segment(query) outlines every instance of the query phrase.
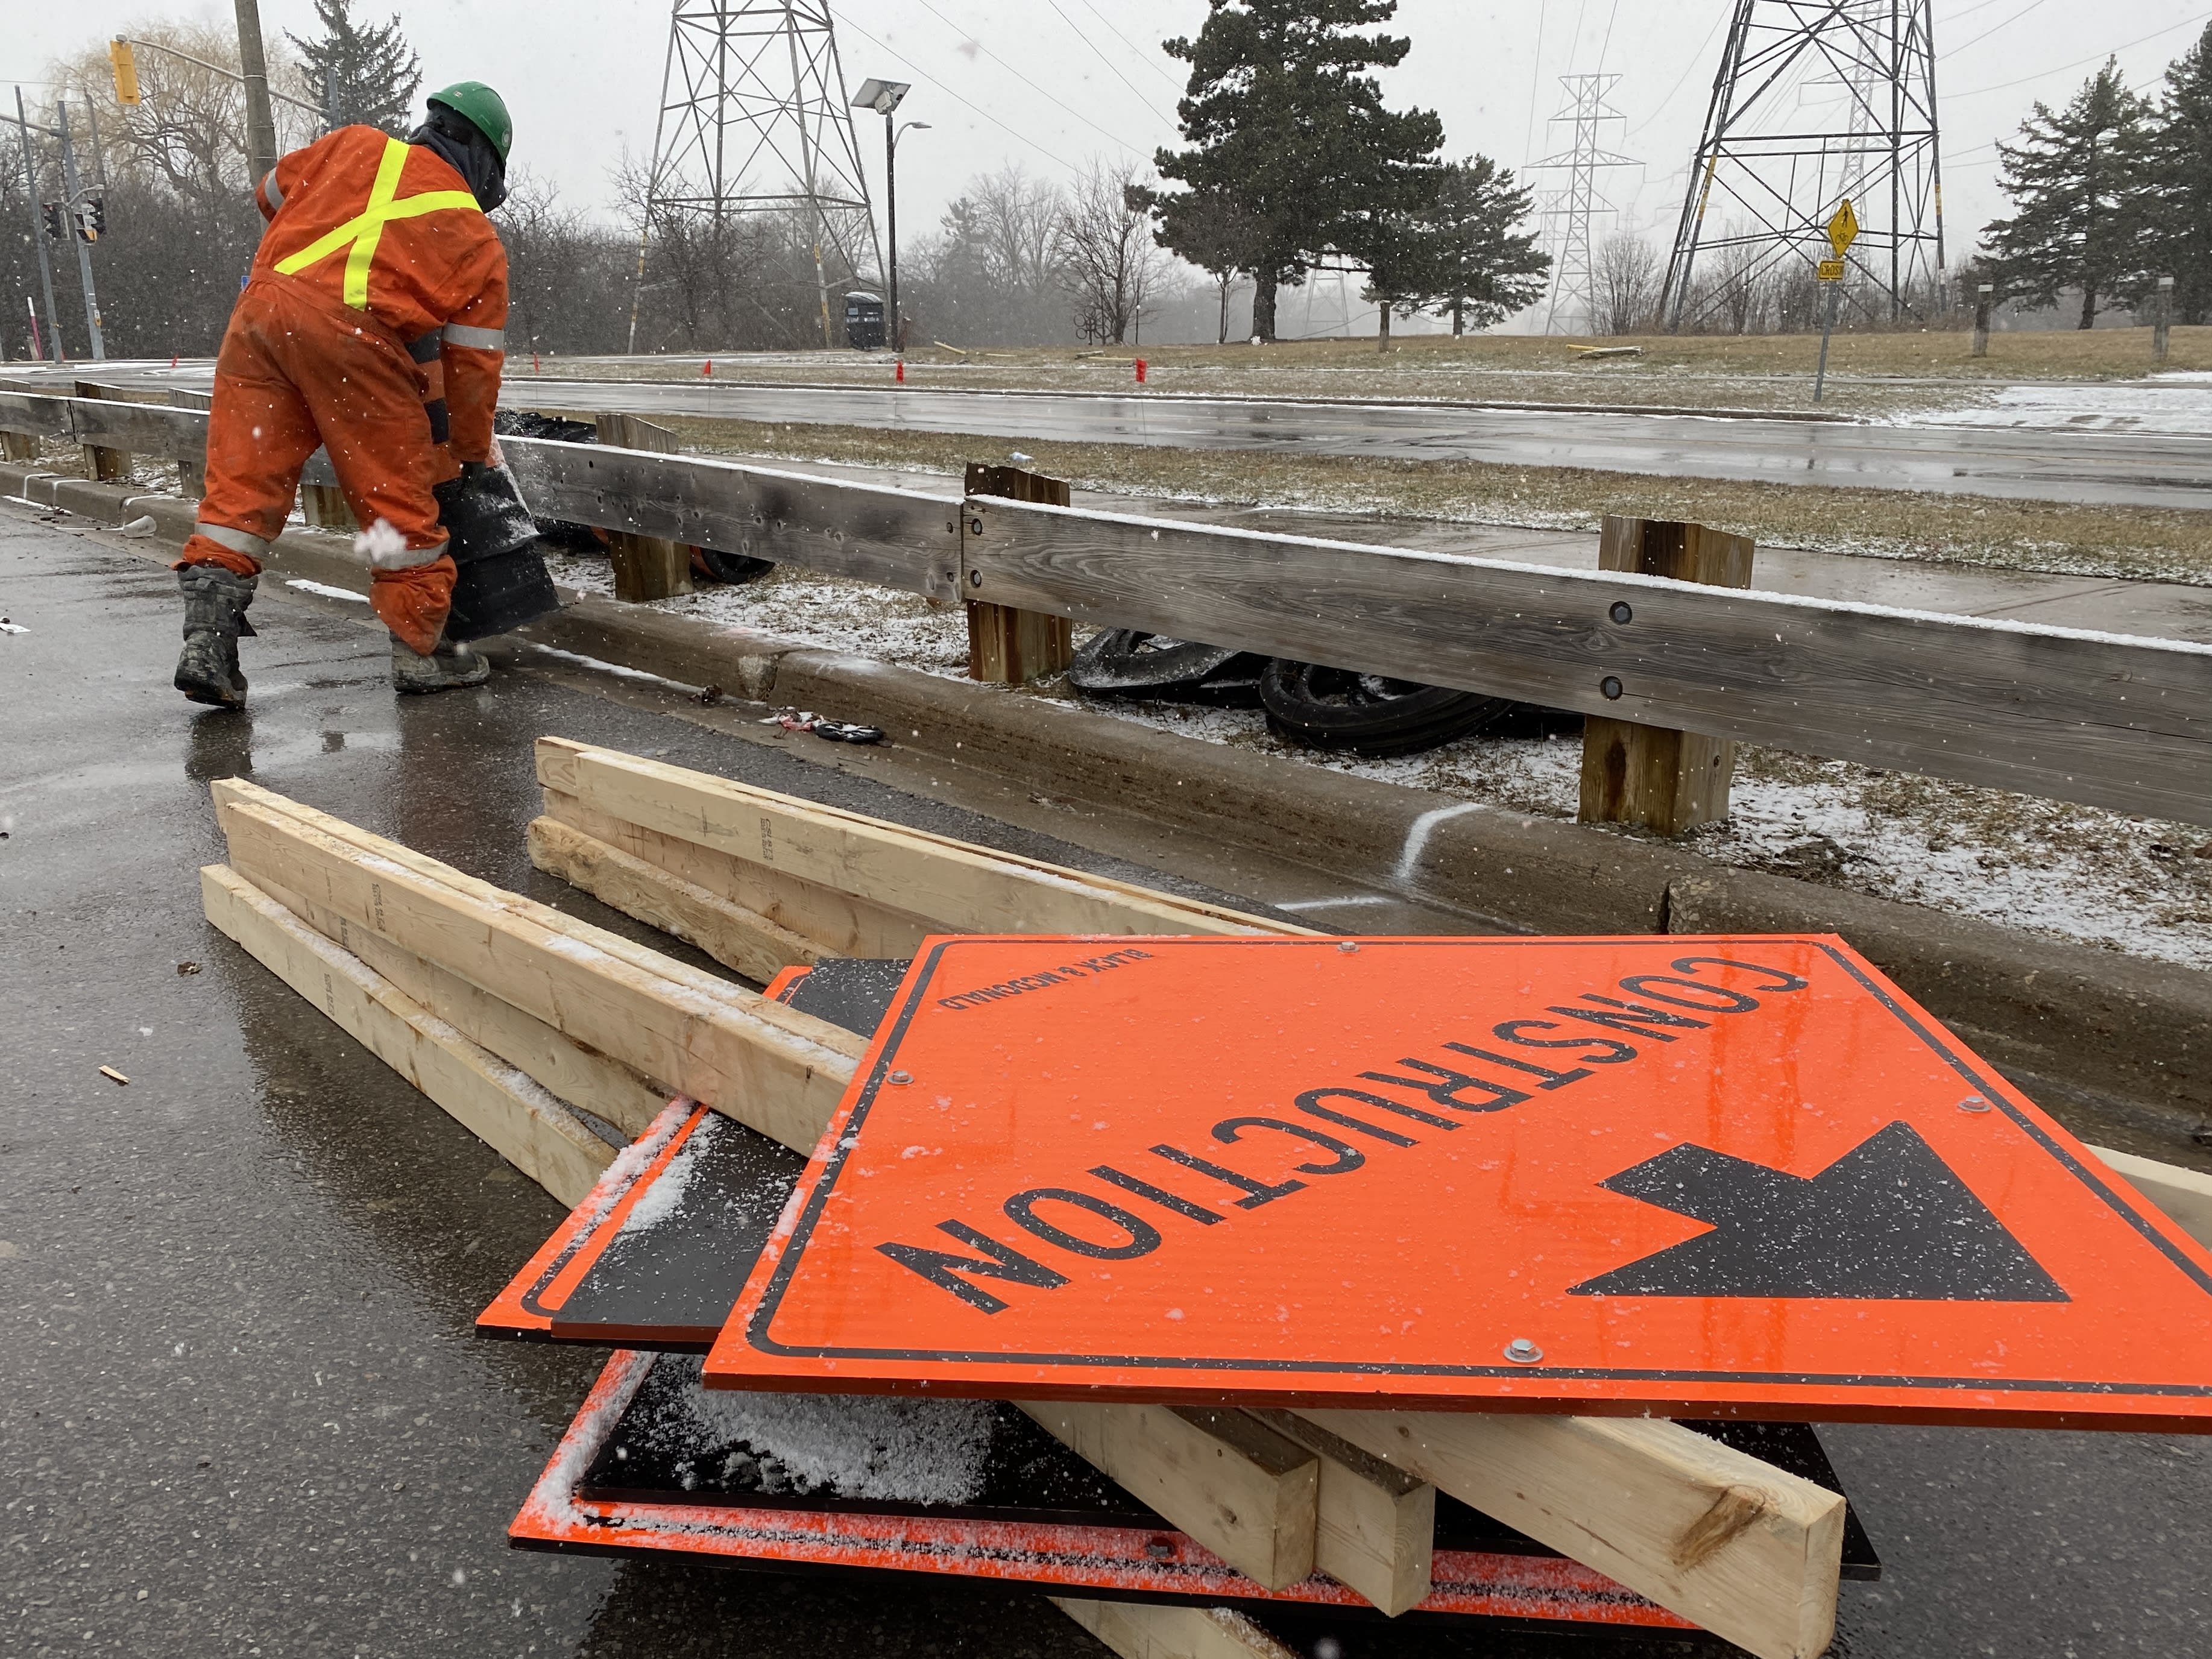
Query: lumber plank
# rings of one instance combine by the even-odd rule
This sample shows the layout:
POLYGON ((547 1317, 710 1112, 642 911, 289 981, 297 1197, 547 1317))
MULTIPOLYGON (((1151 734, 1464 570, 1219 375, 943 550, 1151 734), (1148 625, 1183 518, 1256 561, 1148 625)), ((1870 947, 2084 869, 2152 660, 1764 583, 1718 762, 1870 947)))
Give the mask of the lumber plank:
POLYGON ((1310 1575, 1316 1565, 1318 1461, 1313 1454, 1241 1411, 1051 1401, 1015 1403, 1034 1421, 1223 1560, 1271 1589, 1281 1589, 1310 1575))
POLYGON ((824 953, 817 945, 752 910, 549 815, 532 821, 526 834, 532 866, 590 893, 606 904, 685 941, 740 973, 767 981, 787 966, 813 963, 824 953))
POLYGON ((2118 1151, 2093 1146, 2087 1149, 2136 1188, 2139 1194, 2200 1243, 2212 1249, 2212 1177, 2201 1172, 2118 1151))
POLYGON ((2212 647, 1697 586, 1628 573, 1591 573, 978 498, 963 508, 963 597, 1557 707, 2193 823, 2212 823, 2212 647))
POLYGON ((811 1155, 866 1047, 854 1035, 681 965, 532 902, 488 888, 412 854, 405 863, 380 851, 406 852, 357 830, 349 842, 276 806, 283 799, 234 779, 216 785, 220 821, 238 868, 265 878, 431 962, 580 1042, 811 1155), (450 884, 414 866, 426 864, 465 884, 450 884))
POLYGON ((1291 1412, 1256 1409, 1248 1414, 1318 1456, 1316 1567, 1363 1596, 1388 1616, 1395 1617, 1425 1601, 1431 1591, 1437 1488, 1291 1412))
POLYGON ((941 599, 959 598, 959 504, 957 498, 880 488, 706 458, 669 455, 547 440, 502 439, 501 447, 532 510, 541 515, 844 575, 941 599))
POLYGON ((1299 1415, 1765 1659, 1814 1659, 1833 1635, 1845 1503, 1841 1496, 1668 1421, 1510 1414, 1311 1410, 1299 1415))
POLYGON ((967 844, 665 764, 556 738, 544 738, 537 746, 539 783, 614 817, 921 916, 940 932, 1092 933, 1311 934, 1306 929, 967 844))
POLYGON ((812 955, 793 958, 812 961, 822 955, 884 958, 912 956, 933 927, 924 919, 866 900, 824 884, 809 881, 598 811, 558 790, 544 789, 545 816, 716 895, 811 948, 812 955))
POLYGON ((441 968, 276 884, 264 880, 260 884, 265 893, 314 929, 359 958, 412 1000, 532 1079, 567 1105, 589 1113, 634 1137, 645 1132, 675 1093, 441 968))
POLYGON ((326 1016, 564 1206, 572 1207, 582 1201, 616 1154, 544 1089, 424 1008, 354 955, 326 939, 231 868, 212 865, 201 871, 204 909, 208 920, 326 1016))
POLYGON ((1245 1615, 1231 1608, 1109 1601, 1052 1596, 1052 1603, 1121 1659, 1300 1659, 1298 1655, 1245 1615))

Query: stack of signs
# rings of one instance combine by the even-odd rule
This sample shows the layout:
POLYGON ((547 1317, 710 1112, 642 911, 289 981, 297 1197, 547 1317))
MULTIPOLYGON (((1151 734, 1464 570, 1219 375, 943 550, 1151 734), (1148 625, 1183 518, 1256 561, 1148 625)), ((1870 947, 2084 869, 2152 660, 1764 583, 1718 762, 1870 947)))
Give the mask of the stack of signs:
MULTIPOLYGON (((716 1115, 672 1106, 483 1319, 487 1331, 622 1346, 514 1528, 518 1544, 601 1551, 649 1549, 807 1566, 950 1572, 1091 1594, 1378 1616, 1322 1575, 1273 1592, 1230 1569, 1000 1403, 1059 1398, 1247 1407, 1666 1414, 1831 1487, 1837 1485, 1808 1422, 1840 1419, 2200 1431, 2212 1417, 2212 1259, 1834 939, 1385 939, 969 938, 931 940, 892 988, 885 965, 828 962, 778 992, 876 1037, 837 1117, 809 1163, 716 1115)), ((1680 1627, 1675 1616, 1449 1499, 1438 1504, 1432 1593, 1414 1614, 1680 1627)), ((1847 1577, 1876 1571, 1854 1521, 1844 1547, 1847 1577)))

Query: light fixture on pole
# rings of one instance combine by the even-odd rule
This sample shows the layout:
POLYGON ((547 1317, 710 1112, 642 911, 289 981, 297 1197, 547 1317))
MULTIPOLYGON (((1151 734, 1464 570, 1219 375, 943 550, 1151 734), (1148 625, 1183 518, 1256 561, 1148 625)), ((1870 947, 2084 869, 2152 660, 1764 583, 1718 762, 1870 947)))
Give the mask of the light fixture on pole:
POLYGON ((886 125, 886 276, 888 290, 887 338, 894 353, 903 349, 903 334, 898 289, 896 196, 896 154, 898 137, 909 129, 930 130, 927 123, 912 120, 895 128, 894 117, 911 84, 872 78, 866 80, 853 100, 853 107, 871 109, 882 115, 886 125))

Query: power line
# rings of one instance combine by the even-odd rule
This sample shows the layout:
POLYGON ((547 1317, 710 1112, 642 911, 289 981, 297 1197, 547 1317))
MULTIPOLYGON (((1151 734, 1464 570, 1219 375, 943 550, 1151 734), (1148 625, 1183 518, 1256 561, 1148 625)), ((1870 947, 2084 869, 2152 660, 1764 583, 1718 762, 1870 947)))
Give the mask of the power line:
POLYGON ((1068 114, 1122 149, 1133 154, 1140 153, 1139 148, 1089 119, 1066 100, 1058 99, 944 15, 930 0, 916 0, 919 4, 939 21, 1032 90, 1056 104, 1068 114))
POLYGON ((1662 100, 1654 107, 1652 114, 1623 134, 1624 138, 1632 137, 1650 125, 1672 104, 1674 99, 1701 63, 1705 62, 1707 50, 1728 19, 1726 12, 1718 14, 1708 33, 1691 58, 1681 75, 1662 100))
POLYGON ((1083 33, 1056 0, 1046 0, 1052 9, 1093 54, 1115 76, 1149 111, 1164 119, 1171 118, 1156 106, 1103 51, 1083 33))
POLYGON ((1143 63, 1163 78, 1179 96, 1187 89, 1184 83, 1155 62, 1149 53, 1123 35, 1091 0, 1079 0, 1092 15, 1143 63))
POLYGON ((1963 92, 1948 93, 1945 97, 1954 100, 1968 98, 2022 86, 2126 52, 2160 37, 2212 21, 2212 10, 2172 24, 2118 46, 2105 49, 2067 64, 2004 82, 1963 92))
POLYGON ((868 41, 905 67, 908 72, 929 83, 972 114, 981 117, 1031 149, 1073 174, 1080 170, 1073 163, 970 100, 964 94, 918 67, 903 52, 893 47, 849 21, 849 17, 839 26, 868 41))
POLYGON ((2045 0, 2031 0, 2028 4, 1997 25, 1963 42, 1947 47, 1939 56, 1948 58, 2008 28, 2045 3, 2045 0))

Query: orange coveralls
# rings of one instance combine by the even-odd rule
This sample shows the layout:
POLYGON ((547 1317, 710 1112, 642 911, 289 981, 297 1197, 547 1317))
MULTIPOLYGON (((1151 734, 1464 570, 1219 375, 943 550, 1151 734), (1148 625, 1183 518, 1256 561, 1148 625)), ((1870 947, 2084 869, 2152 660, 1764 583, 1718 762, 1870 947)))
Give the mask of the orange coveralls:
POLYGON ((268 226, 220 349, 210 421, 204 499, 178 567, 210 562, 249 576, 289 515, 303 465, 319 446, 326 447, 349 508, 370 533, 373 607, 390 629, 421 655, 431 653, 447 619, 455 574, 432 488, 458 475, 459 462, 488 460, 503 358, 508 272, 504 248, 459 173, 438 155, 366 126, 347 126, 283 159, 256 190, 268 226))

